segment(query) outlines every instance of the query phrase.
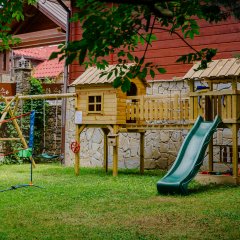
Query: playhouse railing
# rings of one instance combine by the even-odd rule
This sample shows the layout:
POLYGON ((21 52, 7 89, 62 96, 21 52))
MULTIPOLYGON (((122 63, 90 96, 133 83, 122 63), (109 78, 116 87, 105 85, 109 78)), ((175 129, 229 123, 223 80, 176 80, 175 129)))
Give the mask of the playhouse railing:
POLYGON ((224 123, 237 123, 240 118, 240 90, 223 90, 221 91, 214 91, 200 92, 196 92, 190 93, 190 107, 192 110, 190 113, 190 120, 196 119, 198 115, 202 115, 205 119, 213 119, 217 115, 219 115, 224 123))
POLYGON ((189 98, 180 96, 176 94, 172 97, 166 96, 152 96, 154 95, 148 96, 149 95, 135 96, 127 97, 126 108, 126 117, 127 123, 138 123, 142 124, 146 123, 150 124, 151 123, 159 123, 163 122, 168 123, 176 123, 180 124, 189 120, 189 98))

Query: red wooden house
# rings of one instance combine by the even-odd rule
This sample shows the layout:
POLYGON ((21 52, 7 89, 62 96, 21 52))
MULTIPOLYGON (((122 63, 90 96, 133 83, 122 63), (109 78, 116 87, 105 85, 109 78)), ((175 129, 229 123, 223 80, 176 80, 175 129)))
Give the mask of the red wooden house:
MULTIPOLYGON (((182 55, 192 52, 190 48, 180 39, 175 35, 169 35, 169 33, 159 30, 154 32, 159 40, 153 42, 152 47, 149 47, 146 57, 147 61, 153 62, 158 64, 167 69, 167 73, 156 75, 154 80, 171 80, 175 78, 182 78, 187 72, 191 68, 192 64, 186 64, 176 63, 176 60, 182 55)), ((235 54, 240 52, 240 22, 233 19, 231 19, 225 22, 214 24, 207 23, 203 21, 200 21, 200 36, 196 36, 194 40, 188 39, 186 40, 195 48, 199 50, 206 47, 219 49, 217 55, 214 59, 230 58, 234 57, 235 54)), ((75 63, 70 66, 70 83, 76 79, 76 78, 85 70, 76 63, 75 63)), ((81 30, 78 23, 71 23, 71 40, 76 40, 81 38, 81 30)), ((139 56, 143 55, 144 50, 144 46, 140 46, 137 53, 139 56)), ((71 7, 73 13, 78 10, 73 6, 73 1, 71 1, 72 5, 71 7)), ((147 80, 152 80, 151 76, 147 76, 147 80)))

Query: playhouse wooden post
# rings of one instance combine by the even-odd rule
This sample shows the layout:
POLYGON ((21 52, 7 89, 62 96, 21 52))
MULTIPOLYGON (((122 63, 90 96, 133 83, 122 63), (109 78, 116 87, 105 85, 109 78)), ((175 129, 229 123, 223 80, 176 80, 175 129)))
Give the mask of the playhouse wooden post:
POLYGON ((234 122, 232 125, 232 162, 233 172, 233 176, 238 182, 238 130, 239 128, 237 123, 236 123, 238 119, 238 101, 236 93, 237 89, 237 81, 234 79, 232 82, 232 89, 234 92, 232 96, 232 118, 234 122))
MULTIPOLYGON (((215 116, 213 116, 213 100, 212 96, 209 96, 205 98, 205 110, 205 120, 208 121, 212 121, 215 116)), ((214 170, 213 167, 214 166, 213 161, 213 137, 212 137, 209 143, 208 150, 209 159, 208 164, 208 168, 211 173, 214 170)), ((212 91, 213 89, 213 85, 212 81, 208 81, 209 91, 212 91)))
POLYGON ((114 127, 114 134, 116 134, 116 143, 113 147, 113 176, 117 176, 118 174, 118 150, 119 142, 118 127, 116 124, 114 127))
POLYGON ((103 165, 106 172, 108 172, 108 138, 107 136, 109 132, 109 130, 107 129, 102 128, 102 130, 104 134, 104 150, 103 148, 104 152, 104 160, 103 165))
POLYGON ((140 173, 143 174, 144 174, 144 148, 145 132, 140 132, 140 173))
POLYGON ((213 170, 213 139, 212 137, 209 143, 208 150, 209 155, 208 168, 211 173, 213 170))
MULTIPOLYGON (((86 126, 87 125, 82 125, 76 124, 75 135, 75 141, 80 144, 80 135, 82 131, 83 131, 86 126)), ((75 163, 74 167, 75 171, 75 175, 77 176, 79 175, 80 165, 80 154, 81 146, 79 152, 75 153, 75 163)))
POLYGON ((233 176, 236 180, 238 177, 238 125, 236 124, 232 124, 232 162, 233 172, 233 176))
MULTIPOLYGON (((80 152, 76 152, 78 153, 75 153, 75 166, 74 164, 75 171, 75 175, 77 176, 79 175, 80 159, 80 152)), ((78 143, 80 143, 80 125, 76 124, 75 137, 75 141, 78 143)))
MULTIPOLYGON (((191 110, 189 114, 190 114, 189 119, 191 121, 195 120, 194 119, 194 110, 195 112, 194 105, 194 97, 192 96, 190 96, 189 103, 189 109, 191 110)), ((193 80, 189 80, 188 82, 190 93, 193 93, 194 91, 194 82, 193 80)))

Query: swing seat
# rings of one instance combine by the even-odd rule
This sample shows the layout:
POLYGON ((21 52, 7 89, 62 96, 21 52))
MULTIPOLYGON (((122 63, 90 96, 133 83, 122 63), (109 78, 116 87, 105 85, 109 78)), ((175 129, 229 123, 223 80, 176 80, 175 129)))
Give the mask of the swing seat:
POLYGON ((28 158, 32 156, 32 148, 29 148, 21 150, 18 152, 18 156, 21 158, 28 158))
POLYGON ((59 157, 59 155, 55 154, 51 155, 47 153, 43 153, 39 156, 46 159, 54 159, 59 157))

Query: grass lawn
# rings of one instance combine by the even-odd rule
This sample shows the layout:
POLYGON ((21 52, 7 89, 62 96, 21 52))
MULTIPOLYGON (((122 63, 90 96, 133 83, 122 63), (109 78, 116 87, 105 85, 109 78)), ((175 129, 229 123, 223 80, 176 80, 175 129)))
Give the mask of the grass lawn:
MULTIPOLYGON (((161 196, 157 194, 156 183, 164 173, 157 171, 147 171, 144 176, 139 175, 137 171, 121 171, 118 177, 113 178, 110 173, 106 175, 102 169, 81 169, 80 176, 76 177, 72 168, 67 168, 56 165, 38 165, 34 173, 34 183, 44 187, 43 189, 32 187, 0 193, 0 239, 28 240, 37 239, 69 239, 73 240, 84 239, 206 239, 240 239, 240 188, 232 186, 200 186, 195 183, 191 184, 191 194, 187 196, 161 196)), ((0 166, 0 190, 13 185, 28 182, 29 165, 15 165, 13 166, 0 166)))

